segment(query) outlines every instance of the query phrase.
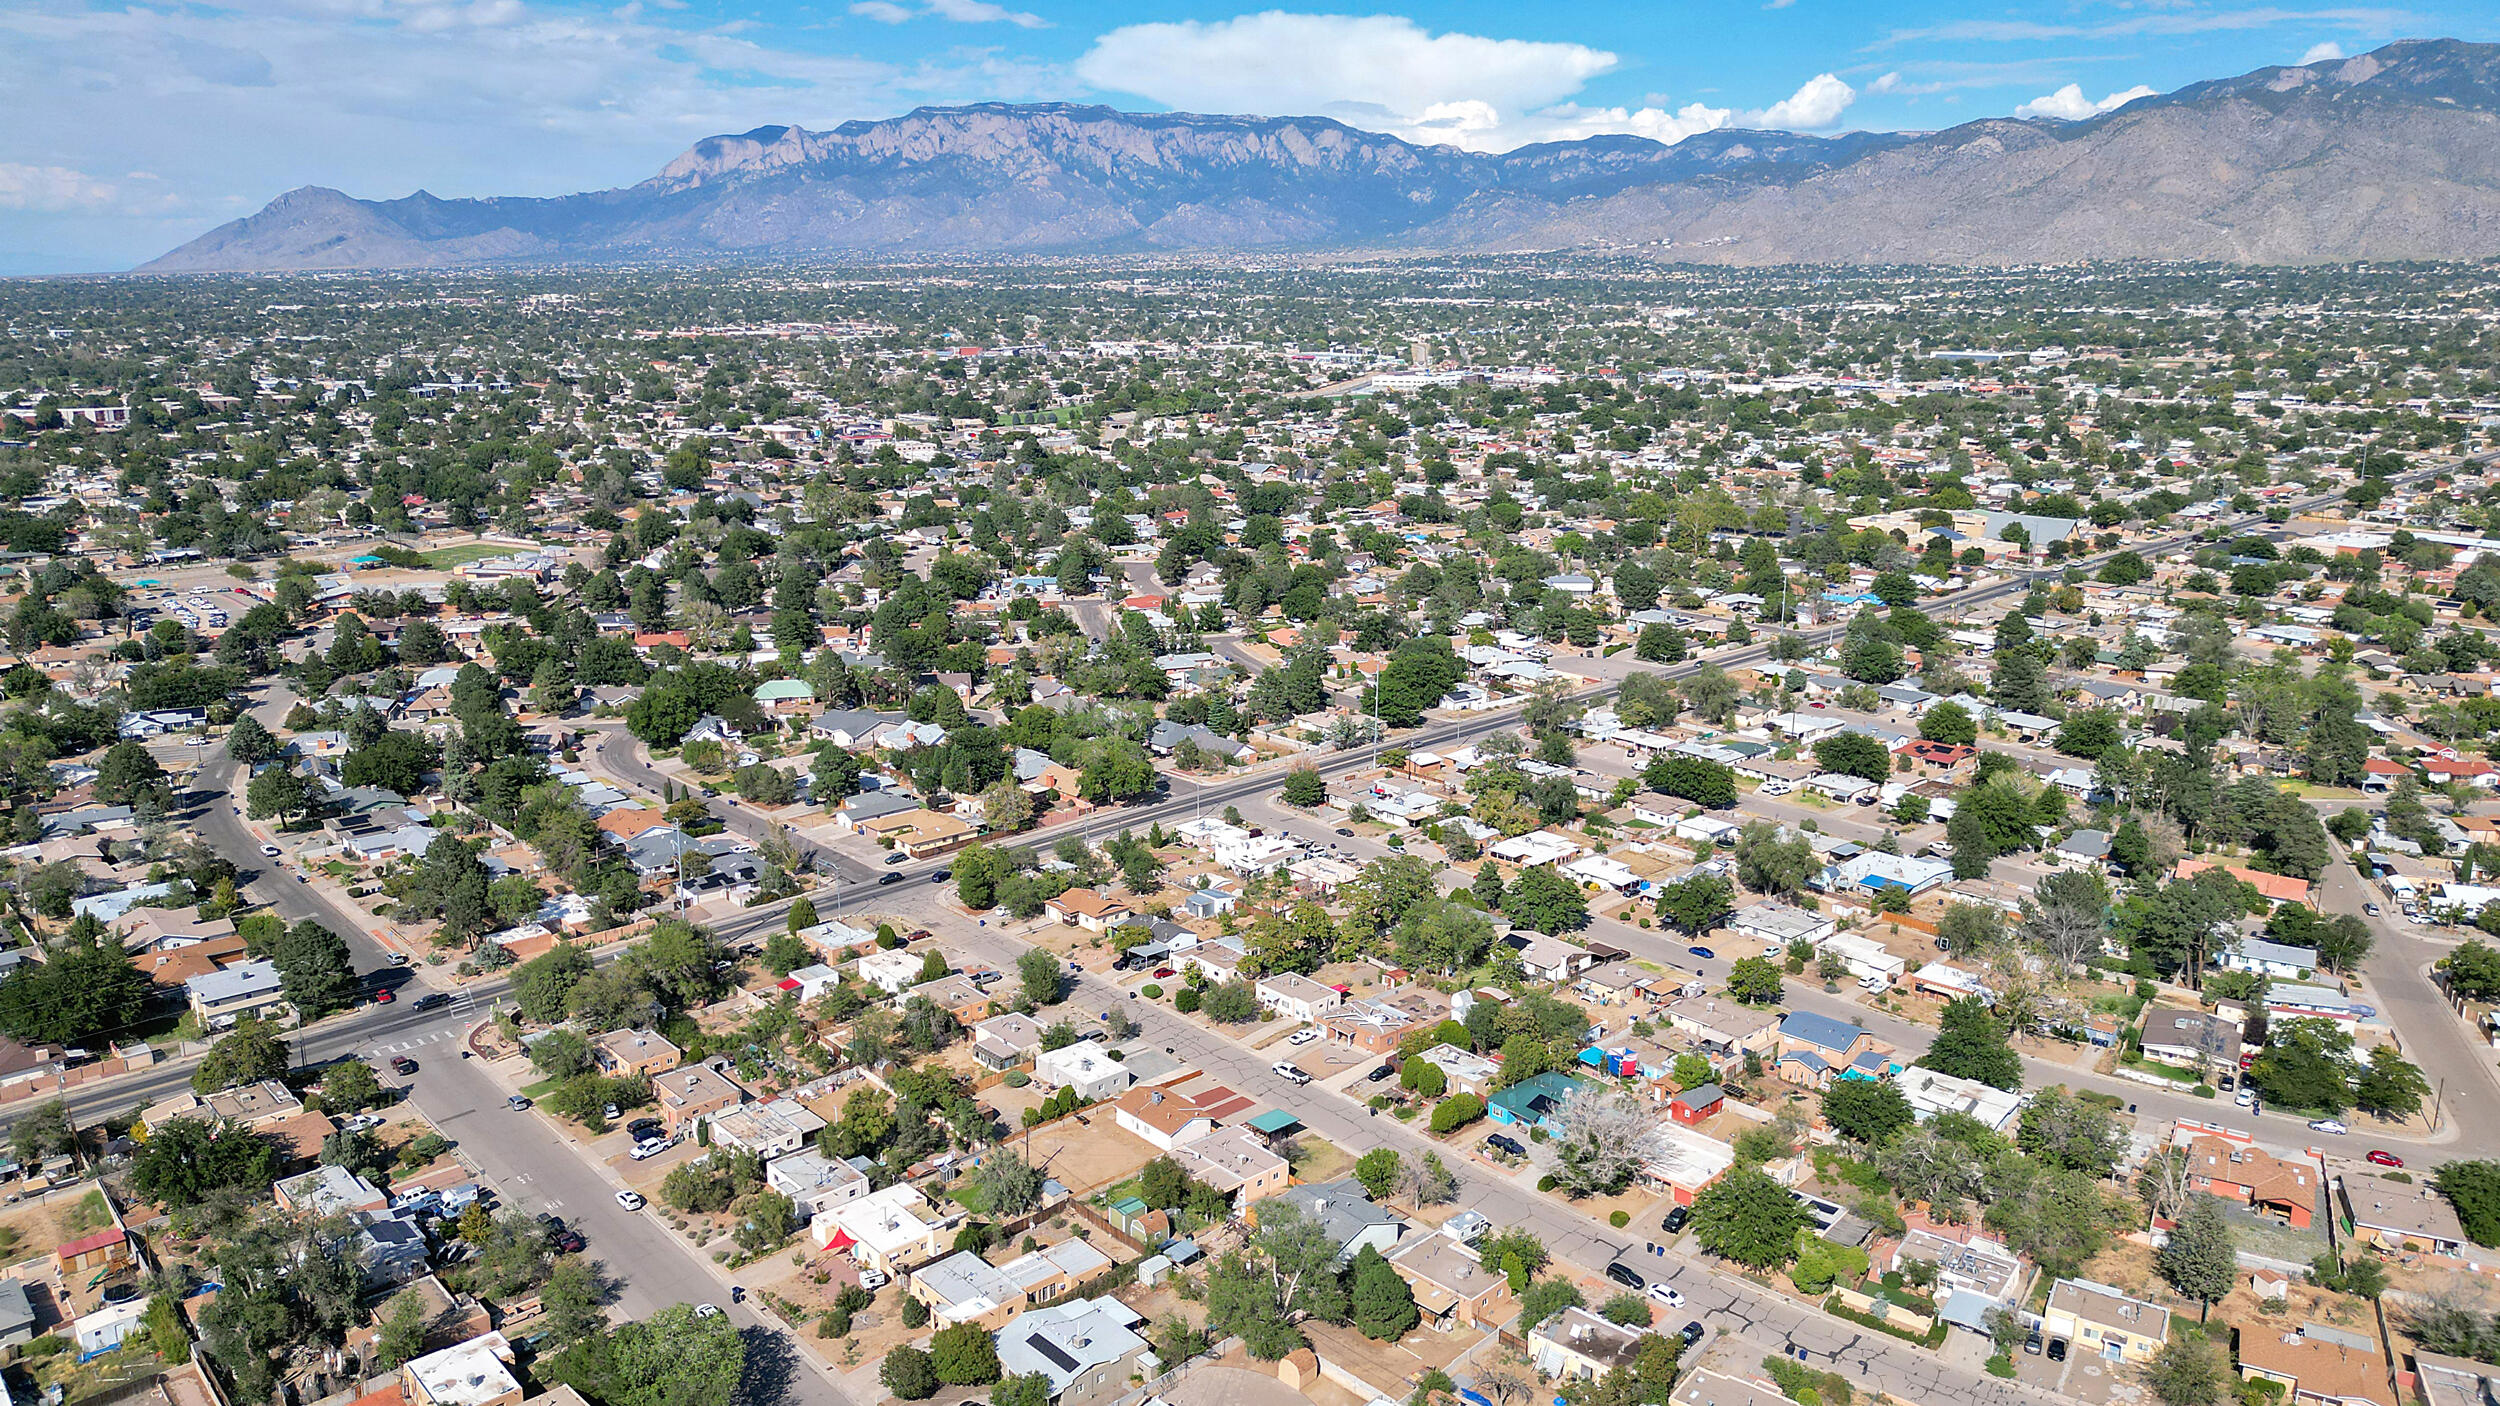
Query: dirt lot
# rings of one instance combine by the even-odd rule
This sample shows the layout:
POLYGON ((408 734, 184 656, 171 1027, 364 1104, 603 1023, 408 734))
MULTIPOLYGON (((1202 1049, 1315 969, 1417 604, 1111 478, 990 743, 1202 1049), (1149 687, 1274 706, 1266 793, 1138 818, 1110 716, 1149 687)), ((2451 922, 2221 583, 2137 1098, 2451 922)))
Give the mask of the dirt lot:
POLYGON ((1116 1125, 1107 1107, 1079 1114, 1031 1132, 1028 1147, 1024 1135, 1018 1135, 1018 1148, 1031 1164, 1048 1172, 1079 1197, 1126 1179, 1159 1153, 1154 1147, 1116 1125))
POLYGON ((0 1257, 12 1261, 52 1255, 59 1245, 111 1223, 100 1202, 87 1200, 93 1189, 63 1191, 50 1200, 0 1213, 0 1257))

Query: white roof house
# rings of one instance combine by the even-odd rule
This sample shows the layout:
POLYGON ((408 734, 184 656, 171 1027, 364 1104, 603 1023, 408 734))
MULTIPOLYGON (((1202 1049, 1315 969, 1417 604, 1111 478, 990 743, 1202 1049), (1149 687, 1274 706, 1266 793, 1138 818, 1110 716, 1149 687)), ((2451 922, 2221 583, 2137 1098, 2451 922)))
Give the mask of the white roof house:
POLYGON ((2028 1101, 2028 1096, 2018 1091, 2001 1090, 1979 1082, 1914 1066, 1897 1075, 1895 1082, 1921 1121, 1947 1111, 1968 1115, 1993 1130, 2002 1130, 2028 1101))
POLYGON ((1041 1051, 1035 1057, 1033 1074, 1036 1081, 1054 1087, 1072 1087, 1082 1099, 1097 1100, 1115 1097, 1126 1090, 1135 1079, 1121 1062, 1110 1059, 1105 1051, 1091 1041, 1080 1041, 1058 1049, 1041 1051))
POLYGON ((1573 841, 1548 831, 1538 830, 1495 842, 1486 852, 1495 859, 1522 867, 1531 867, 1559 862, 1581 853, 1584 847, 1573 841))
POLYGON ((910 1263, 936 1256, 963 1215, 960 1207, 939 1208, 912 1183, 900 1182, 855 1200, 825 1209, 810 1224, 810 1237, 819 1248, 836 1248, 847 1241, 862 1262, 891 1274, 910 1263))

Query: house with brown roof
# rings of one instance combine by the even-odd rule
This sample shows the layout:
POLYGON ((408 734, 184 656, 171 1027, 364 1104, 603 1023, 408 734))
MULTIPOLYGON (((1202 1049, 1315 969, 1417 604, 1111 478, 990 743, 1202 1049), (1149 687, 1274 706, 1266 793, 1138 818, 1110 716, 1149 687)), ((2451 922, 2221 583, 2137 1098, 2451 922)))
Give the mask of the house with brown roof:
POLYGON ((1101 933, 1136 911, 1126 900, 1115 895, 1107 895, 1091 888, 1072 888, 1044 903, 1044 915, 1064 925, 1073 925, 1090 932, 1101 933))
POLYGON ((156 996, 168 998, 186 993, 188 982, 193 978, 221 970, 249 959, 247 944, 243 938, 231 935, 183 946, 160 949, 143 949, 130 953, 130 963, 150 980, 156 996))
POLYGON ((652 1080, 652 1090, 663 1123, 672 1134, 688 1132, 699 1119, 744 1102, 745 1089, 723 1071, 700 1064, 672 1070, 652 1080))
POLYGON ((1137 1086, 1124 1093, 1113 1106, 1116 1124, 1164 1152, 1214 1132, 1216 1123, 1208 1109, 1193 1098, 1161 1087, 1137 1086))
POLYGON ((592 1057, 601 1072, 611 1078, 653 1077, 677 1067, 682 1061, 682 1052, 673 1042, 652 1030, 607 1031, 592 1042, 592 1057))
POLYGON ((2243 1380, 2269 1380, 2283 1386, 2293 1406, 2396 1406, 2403 1399, 2395 1389, 2388 1361, 2374 1336, 2311 1322, 2290 1330, 2254 1323, 2243 1326, 2239 1334, 2238 1357, 2243 1380))
POLYGON ((664 827, 669 823, 661 811, 639 807, 619 807, 600 816, 595 827, 621 843, 631 840, 651 830, 664 827))
POLYGON ((990 997, 965 974, 953 973, 947 976, 909 987, 903 995, 906 1001, 916 997, 925 997, 952 1015, 959 1024, 971 1027, 988 1017, 990 997))
POLYGON ((2216 865, 2214 861, 2193 857, 2180 859, 2172 872, 2174 880, 2187 878, 2211 868, 2219 867, 2232 876, 2256 889, 2271 907, 2287 902, 2309 905, 2311 885, 2306 881, 2235 865, 2216 865))
POLYGON ((2255 1145, 2209 1136, 2198 1136, 2184 1144, 2191 1187, 2277 1218, 2294 1229, 2307 1229, 2315 1217, 2320 1179, 2316 1168, 2309 1163, 2278 1158, 2255 1145))
POLYGON ((1476 1252, 1448 1234, 1431 1234, 1411 1236, 1390 1255, 1391 1266, 1408 1283, 1425 1325, 1444 1333, 1468 1326, 1487 1331, 1495 1330, 1518 1310, 1506 1274, 1482 1264, 1476 1252))

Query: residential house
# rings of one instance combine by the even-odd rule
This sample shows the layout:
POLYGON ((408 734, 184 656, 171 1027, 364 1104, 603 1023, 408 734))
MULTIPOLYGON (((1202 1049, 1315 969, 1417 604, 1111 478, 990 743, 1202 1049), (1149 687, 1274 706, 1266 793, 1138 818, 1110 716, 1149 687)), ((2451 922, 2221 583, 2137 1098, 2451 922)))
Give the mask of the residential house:
POLYGON ((406 1406, 518 1406, 525 1392, 514 1370, 516 1353, 502 1332, 493 1331, 403 1363, 397 1378, 406 1406))
POLYGON ((1044 903, 1045 916, 1056 922, 1079 927, 1089 932, 1102 933, 1136 911, 1125 899, 1089 888, 1072 888, 1044 903))
POLYGON ((592 1041, 592 1056, 599 1071, 610 1078, 655 1077, 677 1067, 682 1061, 682 1053, 675 1044, 651 1029, 608 1031, 592 1041))
POLYGON ((1275 1016, 1307 1023, 1317 1023, 1341 1007, 1344 1001, 1343 993, 1300 974, 1284 973, 1260 978, 1254 989, 1258 1002, 1275 1016))
POLYGON ((2215 861, 2192 857, 2179 859, 2173 871, 2173 880, 2185 879, 2211 868, 2219 867, 2232 876, 2254 888, 2270 907, 2287 902, 2311 905, 2311 886, 2308 882, 2282 875, 2271 874, 2237 865, 2217 865, 2215 861))
POLYGON ((1583 1086, 1567 1073, 1545 1072, 1495 1091, 1488 1100, 1488 1112, 1496 1123, 1531 1129, 1545 1125, 1566 1100, 1583 1086))
POLYGON ((1114 1264, 1111 1258, 1085 1241, 1074 1239, 1028 1252, 1002 1265, 993 1265, 973 1251, 959 1251, 913 1271, 906 1289, 907 1296, 927 1306, 935 1325, 942 1328, 969 1321, 994 1331, 1031 1306, 1052 1303, 1114 1264))
POLYGON ((1214 1132, 1217 1123, 1208 1108, 1195 1099, 1160 1087, 1133 1087, 1119 1097, 1113 1108, 1116 1125, 1165 1152, 1214 1132))
POLYGON ((2193 1136, 2183 1146, 2191 1187, 2281 1220, 2293 1229, 2309 1229, 2318 1210, 2319 1174, 2315 1165, 2306 1161, 2282 1159, 2252 1144, 2213 1136, 2193 1136))
POLYGON ((202 1030, 225 1030, 245 1015, 269 1017, 286 1004, 276 963, 263 960, 238 963, 234 966, 193 976, 184 984, 190 1008, 202 1030))
POLYGON ((1784 948, 1799 940, 1819 945, 1837 933, 1837 921, 1819 912, 1813 913, 1777 901, 1763 901, 1738 911, 1726 919, 1726 925, 1741 937, 1767 948, 1775 945, 1784 948))
POLYGON ((1501 937, 1500 943, 1517 953, 1524 973, 1533 979, 1559 985, 1568 982, 1597 961, 1595 955, 1585 948, 1557 937, 1521 930, 1515 930, 1501 937))
POLYGON ((1292 1183, 1290 1164, 1259 1131, 1245 1124, 1222 1128, 1171 1150, 1170 1156, 1186 1175, 1228 1197, 1236 1214, 1263 1199, 1287 1189, 1292 1183))
POLYGON ((746 1151, 768 1161, 798 1152, 810 1143, 817 1132, 825 1126, 825 1120, 796 1100, 784 1096, 764 1103, 741 1104, 720 1110, 709 1117, 712 1145, 746 1151))
POLYGON ((996 1333, 996 1348, 1002 1371, 1010 1377, 1039 1374, 1045 1379, 1051 1406, 1103 1406, 1131 1392, 1131 1376, 1156 1377, 1163 1366, 1137 1328, 1145 1320, 1117 1299, 1106 1296, 1037 1307, 1017 1317, 996 1333))
POLYGON ((1039 1054, 1045 1028, 1031 1017, 1015 1012, 1008 1012, 979 1022, 971 1029, 974 1057, 988 1069, 1002 1070, 1020 1065, 1039 1054))
POLYGON ((1390 1264, 1407 1282, 1426 1326, 1444 1333, 1464 1327, 1491 1332, 1518 1311, 1506 1274, 1483 1265, 1476 1251, 1447 1233, 1409 1236, 1390 1257, 1390 1264))
POLYGON ((847 1160, 832 1158, 810 1148, 773 1158, 765 1167, 766 1185, 791 1198, 797 1217, 811 1221, 825 1210, 866 1196, 871 1186, 867 1173, 847 1160))
POLYGON ((963 1219, 962 1208, 951 1203, 934 1203, 911 1182, 899 1182, 869 1194, 823 1209, 810 1223, 810 1239, 823 1250, 849 1249, 857 1263, 893 1277, 945 1253, 954 1229, 963 1219))
POLYGON ((1631 1368, 1637 1360, 1640 1342, 1648 1329, 1618 1325, 1582 1307, 1570 1307, 1531 1328, 1527 1340, 1529 1357, 1541 1375, 1560 1381, 1594 1382, 1616 1368, 1631 1368))
POLYGON ((1360 1183, 1349 1178, 1335 1181, 1291 1186, 1272 1199, 1280 1204, 1292 1204, 1306 1213, 1339 1248, 1337 1262, 1341 1266, 1349 1262, 1367 1245, 1387 1256, 1409 1227, 1404 1220, 1372 1201, 1360 1183))
POLYGON ((2027 1095, 1929 1069, 1914 1067, 1901 1071, 1894 1081, 1909 1103, 1920 1122, 1942 1113, 1955 1113, 1970 1117, 1994 1131, 2005 1131, 2028 1101, 2027 1095))
POLYGON ((2141 1049, 2147 1057, 2193 1069, 2214 1068, 2238 1069, 2241 1056, 2241 1023, 2208 1012, 2156 1006, 2146 1011, 2140 1038, 2141 1049))
POLYGON ((1860 1057, 1878 1051, 1872 1034, 1855 1025, 1814 1012, 1794 1010, 1782 1019, 1776 1036, 1779 1052, 1775 1070, 1786 1081, 1824 1088, 1835 1078, 1850 1077, 1860 1057))
POLYGON ((2245 1324, 2238 1335, 2238 1359, 2243 1379, 2271 1381, 2282 1386, 2291 1406, 2397 1406, 2406 1399, 2396 1391, 2389 1363, 2375 1335, 2308 1321, 2291 1331, 2262 1324, 2245 1324))
POLYGON ((2292 981, 2305 979, 2315 972, 2319 964, 2315 948, 2274 942, 2252 937, 2242 936, 2214 956, 2215 965, 2225 969, 2264 975, 2273 979, 2292 981))
POLYGON ((744 1102, 745 1089, 720 1068, 699 1064, 677 1068, 652 1080, 651 1087, 663 1123, 672 1134, 690 1134, 697 1121, 744 1102))
POLYGON ((272 1189, 278 1207, 320 1218, 362 1211, 380 1212, 387 1210, 390 1197, 362 1176, 346 1168, 333 1165, 322 1165, 299 1175, 278 1181, 272 1189))
POLYGON ((903 995, 905 1001, 924 998, 946 1011, 961 1025, 972 1026, 987 1018, 991 1008, 990 996, 966 974, 959 972, 909 987, 903 995))
POLYGON ((1122 1062, 1111 1059, 1101 1047, 1091 1041, 1081 1041, 1058 1049, 1040 1051, 1034 1058, 1033 1075, 1036 1083, 1055 1089, 1072 1088, 1078 1097, 1091 1102, 1120 1096, 1135 1080, 1122 1062))
POLYGON ((1746 1051, 1769 1054, 1776 1044, 1781 1016, 1776 1009, 1747 1006, 1722 996, 1680 997, 1658 1009, 1671 1028, 1702 1045, 1731 1052, 1746 1051))
POLYGON ((2168 1340, 2170 1309, 2132 1297, 2119 1290, 2093 1281, 2071 1278, 2058 1280, 2051 1289, 2045 1316, 2046 1329, 2053 1336, 2068 1338, 2077 1354, 2097 1354, 2106 1360, 2139 1366, 2150 1361, 2168 1340))
POLYGON ((2354 1228, 2352 1238, 2366 1241, 2394 1254, 2425 1252, 2452 1257, 2463 1256, 2469 1243, 2454 1207, 2425 1180, 2409 1184, 2392 1181, 2378 1175, 2349 1171, 2337 1174, 2346 1218, 2354 1228))

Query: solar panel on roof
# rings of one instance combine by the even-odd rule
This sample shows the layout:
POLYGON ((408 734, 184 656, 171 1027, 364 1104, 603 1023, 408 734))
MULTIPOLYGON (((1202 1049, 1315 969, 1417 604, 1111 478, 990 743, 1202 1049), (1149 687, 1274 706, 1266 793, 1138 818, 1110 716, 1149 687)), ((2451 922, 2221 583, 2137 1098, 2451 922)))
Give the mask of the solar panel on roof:
POLYGON ((1072 1372, 1079 1370, 1080 1364, 1047 1338, 1036 1336, 1028 1339, 1028 1345, 1064 1370, 1072 1372))

